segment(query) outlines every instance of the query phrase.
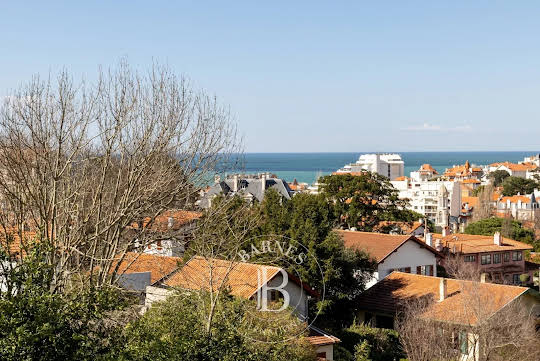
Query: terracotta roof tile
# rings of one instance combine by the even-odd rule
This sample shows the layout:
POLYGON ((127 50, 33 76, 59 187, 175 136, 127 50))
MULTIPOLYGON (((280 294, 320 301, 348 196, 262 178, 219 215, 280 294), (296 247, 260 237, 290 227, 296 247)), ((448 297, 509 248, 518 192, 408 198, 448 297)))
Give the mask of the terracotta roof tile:
MULTIPOLYGON (((179 268, 179 262, 181 262, 181 258, 155 255, 140 253, 128 252, 122 260, 117 272, 119 274, 126 274, 147 272, 151 272, 151 283, 154 283, 173 272, 175 270, 179 268)), ((118 256, 118 260, 114 261, 111 267, 110 274, 114 271, 119 260, 120 260, 120 256, 118 256)))
POLYGON ((470 207, 476 207, 479 201, 479 197, 462 197, 462 202, 463 204, 467 203, 470 207))
MULTIPOLYGON (((424 315, 429 318, 441 321, 472 325, 478 323, 479 314, 471 311, 469 305, 472 297, 477 297, 483 301, 482 318, 490 317, 511 301, 528 290, 524 287, 466 281, 451 279, 446 279, 447 285, 447 296, 442 302, 433 302, 432 306, 424 315)), ((429 297, 434 301, 438 301, 441 278, 398 272, 394 272, 360 295, 358 303, 358 309, 383 312, 389 314, 394 314, 406 301, 429 297)))
MULTIPOLYGON (((168 210, 163 213, 155 218, 150 225, 151 217, 147 217, 143 219, 142 226, 148 228, 155 231, 161 231, 163 232, 171 229, 173 230, 177 230, 193 221, 198 219, 202 216, 201 212, 182 210, 168 210), (169 223, 172 221, 172 224, 169 223)), ((135 222, 130 226, 133 228, 138 228, 139 224, 135 222)))
POLYGON ((531 201, 532 200, 528 197, 523 195, 517 195, 513 196, 506 196, 501 198, 500 201, 501 202, 505 203, 509 201, 511 202, 509 203, 513 203, 517 204, 520 200, 523 203, 530 203, 531 201))
POLYGON ((457 252, 468 254, 486 252, 506 251, 527 250, 534 249, 531 245, 525 243, 502 237, 502 244, 500 247, 494 243, 494 236, 474 235, 457 233, 459 234, 451 234, 444 237, 440 234, 433 234, 433 239, 435 240, 440 239, 445 247, 447 247, 451 250, 455 247, 457 252))
POLYGON ((340 234, 344 241, 346 247, 359 250, 364 251, 373 257, 378 262, 382 261, 407 241, 410 240, 420 244, 435 254, 441 256, 437 251, 411 235, 393 235, 377 233, 342 230, 337 230, 338 234, 340 234))
POLYGON ((168 277, 164 282, 166 286, 197 290, 202 289, 210 289, 210 283, 215 290, 224 286, 229 287, 232 295, 245 298, 249 298, 258 291, 258 270, 266 269, 268 281, 278 274, 280 268, 276 267, 250 263, 234 262, 212 258, 206 259, 197 255, 191 259, 178 271, 168 277))
POLYGON ((440 174, 429 164, 424 164, 420 167, 420 171, 428 171, 433 173, 434 174, 440 174))

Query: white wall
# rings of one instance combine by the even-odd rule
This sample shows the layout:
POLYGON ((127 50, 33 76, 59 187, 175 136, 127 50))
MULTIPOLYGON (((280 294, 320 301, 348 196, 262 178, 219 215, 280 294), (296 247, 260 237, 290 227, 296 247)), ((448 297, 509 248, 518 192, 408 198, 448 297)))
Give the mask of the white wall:
MULTIPOLYGON (((306 320, 308 316, 308 300, 307 295, 303 288, 295 283, 289 278, 288 282, 284 288, 284 290, 288 292, 290 297, 290 307, 296 310, 294 311, 306 320)), ((282 285, 283 279, 281 273, 278 273, 277 276, 272 279, 268 282, 268 286, 272 287, 276 287, 282 285)))
POLYGON ((413 241, 409 240, 404 244, 395 252, 393 253, 378 265, 378 270, 379 280, 385 277, 394 269, 409 267, 411 267, 411 273, 416 273, 416 266, 433 265, 434 275, 436 275, 436 258, 434 254, 426 249, 420 247, 420 245, 413 241))
POLYGON ((326 354, 326 360, 327 360, 331 361, 334 360, 333 355, 333 345, 325 345, 323 346, 318 346, 316 349, 316 353, 320 353, 325 352, 326 354))

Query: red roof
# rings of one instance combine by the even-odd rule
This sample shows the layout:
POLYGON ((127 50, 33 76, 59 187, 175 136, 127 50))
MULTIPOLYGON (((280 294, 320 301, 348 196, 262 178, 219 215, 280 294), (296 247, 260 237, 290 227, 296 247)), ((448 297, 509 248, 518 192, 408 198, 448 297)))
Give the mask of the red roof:
POLYGON ((337 230, 338 234, 340 234, 344 241, 346 247, 363 251, 369 254, 379 263, 386 259, 391 254, 408 241, 412 241, 420 245, 440 257, 443 256, 433 248, 427 245, 412 235, 393 235, 377 233, 342 230, 337 230))
MULTIPOLYGON (((125 274, 150 272, 151 276, 151 282, 152 284, 178 269, 181 258, 147 254, 142 253, 128 252, 122 260, 117 272, 119 274, 125 274)), ((118 256, 117 260, 113 262, 110 271, 111 274, 116 267, 117 263, 121 256, 118 256)))

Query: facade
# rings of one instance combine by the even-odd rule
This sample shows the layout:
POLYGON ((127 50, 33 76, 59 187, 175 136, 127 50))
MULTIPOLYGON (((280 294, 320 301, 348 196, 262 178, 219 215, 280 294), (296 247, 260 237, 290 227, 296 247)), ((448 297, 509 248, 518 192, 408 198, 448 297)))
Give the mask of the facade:
POLYGON ((377 269, 374 273, 370 281, 365 286, 370 287, 394 271, 397 270, 404 272, 430 275, 434 275, 436 271, 437 259, 443 256, 433 248, 427 245, 412 235, 392 235, 376 233, 352 231, 338 231, 344 241, 345 246, 352 249, 363 251, 370 255, 377 263, 377 269))
POLYGON ((424 299, 432 301, 426 310, 423 317, 439 322, 441 326, 441 335, 447 334, 450 338, 459 334, 460 341, 455 345, 460 361, 472 361, 477 359, 481 341, 474 332, 475 328, 485 319, 495 317, 506 308, 514 305, 524 309, 529 313, 537 312, 540 302, 538 294, 528 288, 522 287, 450 279, 397 272, 393 273, 366 291, 359 297, 358 304, 359 312, 357 320, 378 327, 393 329, 396 315, 407 300, 414 299, 424 299), (479 304, 478 309, 472 306, 479 304))
POLYGON ((419 169, 418 171, 411 172, 410 174, 410 178, 414 181, 418 182, 427 181, 434 178, 438 176, 440 174, 429 164, 423 164, 419 169))
POLYGON ((289 200, 293 194, 287 182, 272 174, 264 173, 250 175, 238 174, 228 176, 224 181, 216 176, 215 183, 203 192, 201 199, 197 203, 200 208, 209 208, 213 198, 219 195, 230 196, 239 195, 247 201, 252 202, 257 201, 261 202, 264 198, 265 191, 268 189, 274 189, 282 196, 289 200))
POLYGON ((487 166, 487 171, 490 173, 499 170, 503 170, 508 172, 512 176, 516 177, 527 178, 527 173, 536 169, 538 166, 533 163, 522 163, 518 164, 509 162, 501 162, 497 163, 494 163, 487 166))
MULTIPOLYGON (((520 275, 528 273, 525 263, 523 252, 529 250, 533 250, 532 246, 525 243, 502 237, 499 232, 492 236, 475 235, 463 234, 451 234, 447 235, 437 234, 432 234, 428 238, 433 239, 435 244, 435 248, 446 256, 459 256, 463 263, 477 268, 479 273, 487 274, 490 281, 495 283, 514 284, 521 284, 520 275)), ((441 265, 444 266, 444 259, 441 259, 441 265)), ((532 280, 532 273, 529 278, 532 280)))
POLYGON ((408 209, 422 214, 434 222, 436 226, 445 227, 455 222, 459 219, 461 208, 461 190, 459 182, 449 181, 416 181, 412 179, 406 178, 405 179, 392 181, 392 185, 399 191, 399 199, 409 199, 409 204, 408 209))
POLYGON ((496 203, 496 211, 498 216, 503 217, 511 217, 520 221, 534 221, 536 217, 540 217, 540 206, 536 198, 535 193, 530 194, 532 195, 521 195, 500 197, 496 203))
POLYGON ((378 153, 374 154, 362 154, 355 163, 351 163, 336 171, 337 174, 350 173, 359 173, 363 171, 367 171, 385 176, 391 180, 404 176, 404 163, 399 154, 391 153, 385 153, 381 154, 378 153))

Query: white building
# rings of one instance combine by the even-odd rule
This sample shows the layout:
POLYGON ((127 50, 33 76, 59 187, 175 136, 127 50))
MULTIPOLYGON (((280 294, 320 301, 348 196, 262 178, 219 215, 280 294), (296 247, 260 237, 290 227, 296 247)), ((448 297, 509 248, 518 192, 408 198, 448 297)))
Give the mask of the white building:
POLYGON ((523 163, 530 163, 534 164, 538 167, 540 167, 540 153, 527 157, 525 157, 523 163))
POLYGON ((391 181, 392 185, 399 191, 399 199, 409 199, 409 209, 424 215, 436 224, 436 226, 445 227, 450 225, 450 217, 457 219, 460 215, 462 203, 461 200, 461 191, 459 182, 447 181, 421 181, 405 178, 402 180, 391 181))
POLYGON ((377 153, 375 154, 364 154, 359 157, 357 162, 346 165, 335 173, 342 174, 366 171, 374 172, 389 178, 391 180, 404 176, 404 162, 399 154, 382 153, 384 154, 377 153))
POLYGON ((377 269, 370 280, 366 285, 367 289, 372 286, 392 272, 397 270, 402 272, 427 275, 430 276, 436 275, 436 271, 437 257, 443 257, 440 253, 431 246, 423 242, 411 235, 393 235, 367 232, 349 231, 338 231, 344 241, 345 247, 366 252, 377 262, 377 269))

